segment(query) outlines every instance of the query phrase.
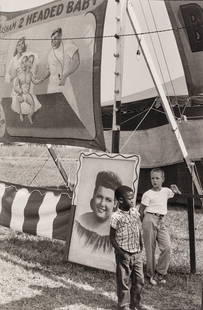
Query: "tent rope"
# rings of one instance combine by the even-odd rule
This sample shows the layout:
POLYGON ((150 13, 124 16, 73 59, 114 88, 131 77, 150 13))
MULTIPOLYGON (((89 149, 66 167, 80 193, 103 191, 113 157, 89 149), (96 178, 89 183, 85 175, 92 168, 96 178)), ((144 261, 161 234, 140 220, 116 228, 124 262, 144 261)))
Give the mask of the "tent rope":
POLYGON ((130 117, 124 121, 120 123, 122 124, 121 125, 125 124, 130 121, 141 115, 149 110, 149 108, 146 109, 141 112, 137 114, 132 116, 133 117, 130 117))
MULTIPOLYGON (((180 117, 182 116, 180 108, 178 104, 178 100, 175 89, 171 76, 168 63, 166 57, 163 47, 160 37, 160 36, 157 25, 152 8, 150 1, 148 0, 148 2, 151 14, 155 28, 157 32, 157 35, 159 42, 163 57, 166 67, 170 82, 175 98, 178 108, 180 116, 180 117)), ((170 99, 169 102, 171 105, 170 99)))
POLYGON ((129 136, 125 143, 124 144, 121 148, 121 152, 123 150, 126 145, 127 145, 129 141, 135 133, 141 124, 150 112, 151 111, 153 107, 156 102, 155 99, 151 106, 143 117, 142 119, 137 126, 132 132, 129 136))
MULTIPOLYGON (((40 158, 42 158, 46 151, 43 151, 38 157, 38 159, 34 158, 33 158, 30 160, 30 164, 32 164, 36 162, 38 162, 36 161, 40 158)), ((25 178, 23 177, 27 175, 27 169, 25 169, 24 173, 22 173, 20 177, 21 177, 21 179, 25 178)), ((28 185, 29 185, 33 182, 31 180, 30 184, 28 181, 28 185)))
MULTIPOLYGON (((161 75, 162 81, 165 89, 165 93, 167 94, 167 90, 165 84, 164 76, 163 73, 158 57, 154 44, 151 34, 149 24, 147 20, 147 19, 141 0, 139 0, 140 5, 142 12, 145 22, 149 36, 150 40, 154 53, 159 69, 159 71, 161 75)), ((154 34, 157 34, 157 28, 154 32, 154 34)))
POLYGON ((37 177, 41 171, 45 166, 49 159, 48 157, 47 157, 44 162, 42 166, 40 167, 39 167, 38 171, 37 171, 32 179, 29 184, 29 185, 33 184, 34 181, 37 177))

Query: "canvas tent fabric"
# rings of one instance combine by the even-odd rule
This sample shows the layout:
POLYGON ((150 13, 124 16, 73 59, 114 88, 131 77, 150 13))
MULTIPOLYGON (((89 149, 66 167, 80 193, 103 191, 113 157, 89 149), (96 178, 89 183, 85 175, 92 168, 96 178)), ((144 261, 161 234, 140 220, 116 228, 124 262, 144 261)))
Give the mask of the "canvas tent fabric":
POLYGON ((70 237, 68 233, 73 221, 71 206, 71 201, 72 193, 64 190, 53 190, 30 187, 24 187, 16 184, 0 182, 0 225, 11 228, 17 231, 23 232, 39 236, 66 241, 70 237))
POLYGON ((171 22, 173 30, 181 58, 184 70, 188 91, 190 95, 197 95, 203 93, 203 53, 202 55, 203 49, 202 26, 203 22, 203 6, 202 1, 195 0, 191 1, 185 1, 165 1, 166 6, 171 22))
MULTIPOLYGON (((139 154, 141 157, 141 168, 149 168, 166 165, 171 165, 182 161, 183 160, 181 151, 177 142, 174 134, 169 124, 145 130, 137 130, 133 132, 127 131, 121 131, 120 136, 120 149, 122 153, 131 154, 139 154)), ((184 121, 179 124, 179 128, 187 149, 190 158, 194 160, 198 160, 202 158, 203 150, 203 143, 202 120, 189 120, 185 122, 184 121)), ((111 145, 112 131, 105 131, 105 137, 107 148, 110 149, 111 145)))

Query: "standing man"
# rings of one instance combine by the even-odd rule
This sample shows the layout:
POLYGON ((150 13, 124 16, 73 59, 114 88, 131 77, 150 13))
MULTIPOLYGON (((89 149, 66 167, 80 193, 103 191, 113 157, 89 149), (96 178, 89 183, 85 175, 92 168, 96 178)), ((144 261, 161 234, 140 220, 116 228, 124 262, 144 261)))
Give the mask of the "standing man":
POLYGON ((72 108, 78 116, 79 112, 77 103, 72 85, 70 79, 70 75, 76 71, 80 64, 80 60, 78 48, 72 41, 68 40, 65 42, 63 42, 62 37, 62 28, 57 28, 52 32, 51 37, 51 46, 52 48, 48 56, 48 72, 44 79, 50 78, 49 80, 47 92, 50 93, 62 92, 66 98, 66 99, 72 108))

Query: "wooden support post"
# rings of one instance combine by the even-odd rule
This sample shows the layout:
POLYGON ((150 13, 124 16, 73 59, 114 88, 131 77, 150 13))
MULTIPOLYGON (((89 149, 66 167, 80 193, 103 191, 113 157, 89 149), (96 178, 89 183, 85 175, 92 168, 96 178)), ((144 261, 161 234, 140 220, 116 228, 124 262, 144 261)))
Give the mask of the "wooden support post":
POLYGON ((112 136, 112 153, 119 153, 120 133, 120 124, 121 104, 122 88, 122 84, 123 58, 124 42, 124 38, 123 34, 124 34, 126 11, 127 0, 115 0, 116 2, 116 29, 117 33, 115 34, 116 44, 116 53, 114 54, 115 60, 115 73, 114 71, 115 76, 114 97, 113 113, 112 136))
POLYGON ((191 273, 196 273, 196 256, 195 239, 195 233, 194 216, 194 199, 192 198, 188 198, 188 218, 189 234, 189 238, 190 256, 190 269, 191 273))
POLYGON ((192 197, 188 197, 188 218, 189 236, 190 255, 190 270, 192 274, 196 273, 196 256, 195 237, 195 217, 194 219, 195 213, 195 192, 193 180, 194 166, 194 164, 191 164, 191 185, 192 197))
POLYGON ((46 145, 49 152, 51 156, 54 161, 55 165, 56 165, 62 177, 65 182, 65 183, 68 187, 69 184, 68 179, 68 177, 65 171, 57 157, 57 156, 53 148, 50 144, 48 144, 46 145))
POLYGON ((203 280, 202 283, 202 292, 201 305, 201 309, 199 310, 203 310, 203 280))
MULTIPOLYGON (((65 245, 64 249, 64 253, 62 259, 65 263, 68 259, 69 251, 71 239, 72 232, 74 221, 75 214, 75 210, 76 206, 72 205, 71 204, 70 214, 67 232, 67 236, 65 245)), ((46 145, 49 152, 62 177, 66 184, 68 188, 69 186, 69 184, 68 177, 63 167, 58 159, 56 154, 53 148, 50 144, 48 144, 46 145)))
POLYGON ((74 223, 75 212, 76 206, 74 205, 71 206, 70 217, 69 224, 67 232, 67 236, 65 245, 64 250, 63 260, 64 262, 68 261, 68 258, 70 246, 72 231, 74 223))

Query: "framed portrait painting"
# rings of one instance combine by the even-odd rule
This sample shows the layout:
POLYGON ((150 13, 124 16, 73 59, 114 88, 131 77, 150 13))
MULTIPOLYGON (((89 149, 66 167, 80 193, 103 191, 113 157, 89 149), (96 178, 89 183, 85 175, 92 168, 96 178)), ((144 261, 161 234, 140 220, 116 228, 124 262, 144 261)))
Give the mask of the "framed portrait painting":
POLYGON ((128 155, 99 153, 80 153, 76 184, 73 196, 73 204, 75 207, 75 214, 72 233, 69 247, 68 260, 79 264, 114 272, 115 268, 114 251, 110 242, 109 234, 110 232, 110 221, 112 213, 116 210, 117 204, 115 197, 115 189, 122 185, 126 185, 132 188, 135 194, 135 205, 136 199, 140 166, 140 157, 136 155, 128 155))

